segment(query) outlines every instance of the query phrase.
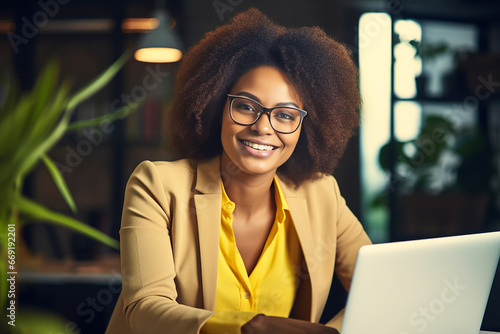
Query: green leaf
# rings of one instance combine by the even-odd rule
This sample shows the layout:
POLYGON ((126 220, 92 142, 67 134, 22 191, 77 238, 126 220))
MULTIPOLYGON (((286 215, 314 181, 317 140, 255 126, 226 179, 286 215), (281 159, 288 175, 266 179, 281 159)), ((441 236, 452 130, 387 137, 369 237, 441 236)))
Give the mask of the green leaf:
MULTIPOLYGON (((15 133, 7 140, 6 151, 0 149, 1 155, 6 154, 6 159, 3 161, 6 166, 2 166, 2 173, 0 176, 0 185, 4 185, 21 176, 26 175, 39 160, 62 136, 69 122, 70 114, 64 112, 64 106, 67 100, 68 85, 62 85, 52 102, 50 108, 58 108, 57 112, 47 112, 43 117, 39 116, 38 122, 33 123, 34 127, 30 129, 22 138, 15 140, 15 133), (62 119, 60 114, 63 113, 62 119)), ((14 113, 27 113, 26 117, 30 117, 29 110, 25 110, 21 100, 14 113)), ((8 132, 11 128, 15 132, 18 125, 17 123, 9 122, 10 127, 5 128, 8 132)))
POLYGON ((2 116, 0 128, 1 129, 0 138, 2 145, 0 149, 2 155, 9 153, 16 149, 21 141, 22 141, 27 132, 25 128, 26 121, 29 117, 29 111, 31 107, 29 99, 19 97, 18 100, 12 108, 4 112, 2 116))
POLYGON ((38 137, 38 141, 47 137, 58 123, 65 112, 66 106, 68 102, 68 94, 70 89, 70 85, 68 81, 64 81, 52 97, 50 102, 44 106, 42 112, 37 116, 34 115, 36 122, 32 125, 28 134, 30 138, 38 137))
POLYGON ((389 205, 388 192, 389 191, 384 189, 384 191, 382 191, 371 201, 370 206, 375 208, 378 207, 388 207, 389 205))
POLYGON ((67 132, 75 131, 82 128, 93 127, 97 126, 123 118, 127 116, 132 112, 136 110, 142 103, 132 103, 128 105, 121 108, 117 110, 112 113, 107 114, 88 120, 71 123, 67 128, 67 132))
POLYGON ((26 96, 33 101, 33 107, 30 111, 30 122, 36 122, 40 118, 44 116, 43 113, 47 106, 51 104, 50 100, 53 98, 53 93, 56 89, 57 83, 59 76, 59 67, 56 62, 52 61, 45 67, 35 84, 31 92, 26 96))
POLYGON ((72 212, 76 214, 77 210, 76 205, 70 192, 64 179, 59 170, 53 161, 52 161, 46 154, 42 155, 42 159, 45 164, 55 183, 61 194, 70 208, 71 208, 72 212))
POLYGON ((67 126, 69 122, 70 113, 66 111, 61 120, 54 130, 51 133, 41 144, 36 147, 31 147, 30 151, 28 147, 25 157, 19 167, 15 176, 16 177, 24 175, 36 164, 43 154, 45 154, 62 136, 66 130, 67 126))
POLYGON ((429 189, 429 184, 432 178, 432 174, 428 172, 424 172, 417 176, 417 178, 413 187, 415 191, 424 191, 424 192, 429 189))
POLYGON ((122 67, 130 57, 130 53, 131 52, 127 51, 116 61, 98 77, 85 87, 73 96, 68 103, 67 108, 71 111, 75 109, 77 105, 84 101, 100 90, 103 87, 111 80, 122 67))
MULTIPOLYGON (((384 171, 389 171, 390 167, 390 141, 380 148, 378 159, 379 165, 384 171)), ((403 147, 407 142, 394 141, 395 157, 396 161, 401 161, 408 162, 408 157, 404 153, 403 147)))
POLYGON ((67 227, 82 234, 90 237, 118 250, 119 248, 119 242, 100 231, 86 224, 65 215, 52 211, 37 203, 27 198, 26 198, 19 195, 14 198, 14 203, 19 209, 23 213, 34 218, 59 225, 67 227))

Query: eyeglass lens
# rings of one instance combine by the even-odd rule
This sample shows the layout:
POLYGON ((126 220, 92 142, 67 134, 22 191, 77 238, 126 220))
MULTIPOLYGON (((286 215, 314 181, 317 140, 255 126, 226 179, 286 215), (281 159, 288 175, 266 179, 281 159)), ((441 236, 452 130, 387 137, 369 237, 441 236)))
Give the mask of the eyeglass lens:
MULTIPOLYGON (((271 125, 277 132, 294 132, 299 126, 301 119, 301 113, 296 109, 285 107, 279 107, 271 111, 270 118, 271 125)), ((243 98, 234 98, 231 104, 231 113, 234 120, 238 123, 245 125, 253 124, 262 112, 262 107, 257 103, 251 100, 243 98)))

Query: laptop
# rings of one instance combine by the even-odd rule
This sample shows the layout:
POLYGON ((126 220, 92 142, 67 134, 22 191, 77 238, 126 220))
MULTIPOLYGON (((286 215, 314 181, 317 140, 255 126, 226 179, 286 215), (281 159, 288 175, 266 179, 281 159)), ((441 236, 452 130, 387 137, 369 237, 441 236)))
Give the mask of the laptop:
POLYGON ((496 269, 500 256, 500 232, 491 232, 458 236, 370 245, 363 246, 358 253, 340 334, 478 334, 479 332, 496 269))

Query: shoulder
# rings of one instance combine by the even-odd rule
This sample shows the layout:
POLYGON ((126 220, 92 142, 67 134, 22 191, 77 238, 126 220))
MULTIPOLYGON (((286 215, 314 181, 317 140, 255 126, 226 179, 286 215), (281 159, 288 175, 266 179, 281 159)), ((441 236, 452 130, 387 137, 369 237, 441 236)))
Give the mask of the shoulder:
POLYGON ((194 159, 180 159, 182 160, 170 161, 151 161, 147 160, 142 162, 136 167, 129 180, 129 184, 136 180, 144 184, 161 184, 165 187, 175 187, 181 184, 191 184, 196 174, 198 161, 194 159))
POLYGON ((142 162, 137 166, 132 175, 149 174, 156 173, 160 175, 174 175, 178 176, 183 175, 195 174, 198 163, 198 161, 193 159, 180 159, 182 160, 170 161, 152 161, 146 160, 142 162))
POLYGON ((300 186, 296 188, 292 186, 280 183, 284 195, 286 200, 289 204, 303 201, 308 209, 309 213, 314 215, 321 214, 324 216, 337 216, 346 210, 346 203, 340 192, 336 179, 330 175, 323 175, 317 178, 303 182, 300 186))
POLYGON ((321 175, 316 178, 309 180, 304 181, 299 187, 295 187, 291 185, 282 179, 280 179, 280 185, 282 184, 285 192, 288 196, 297 197, 305 197, 328 196, 326 197, 335 196, 340 196, 340 191, 336 179, 331 175, 321 175))
POLYGON ((180 159, 182 160, 170 161, 155 161, 151 162, 160 174, 169 174, 173 176, 180 176, 185 175, 187 176, 196 174, 198 164, 198 160, 192 159, 180 159))

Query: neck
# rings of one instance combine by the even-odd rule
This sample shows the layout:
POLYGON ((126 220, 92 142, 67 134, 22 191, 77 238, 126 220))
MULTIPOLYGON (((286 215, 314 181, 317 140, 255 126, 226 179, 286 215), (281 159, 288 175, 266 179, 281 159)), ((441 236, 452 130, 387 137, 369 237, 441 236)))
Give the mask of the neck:
POLYGON ((228 196, 236 205, 234 214, 240 217, 249 217, 260 212, 274 208, 275 206, 273 182, 275 173, 268 173, 261 175, 252 175, 239 170, 229 158, 223 154, 221 161, 221 175, 225 190, 228 196))

